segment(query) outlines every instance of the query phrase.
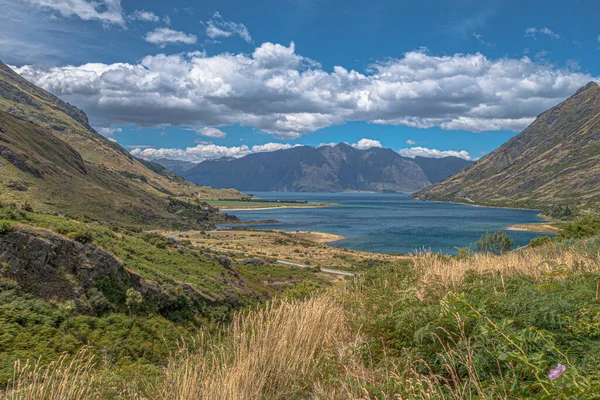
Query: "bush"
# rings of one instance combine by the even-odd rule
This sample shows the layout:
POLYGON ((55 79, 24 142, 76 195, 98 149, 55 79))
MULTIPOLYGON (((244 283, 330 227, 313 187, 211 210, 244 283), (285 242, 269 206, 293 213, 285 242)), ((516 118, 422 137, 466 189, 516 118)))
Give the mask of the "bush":
POLYGON ((514 245, 514 241, 509 235, 501 231, 497 231, 492 234, 488 232, 480 238, 480 240, 476 242, 476 246, 479 253, 487 253, 499 255, 509 251, 513 249, 514 245))
POLYGON ((542 246, 547 244, 553 242, 553 239, 547 236, 540 236, 542 237, 538 237, 534 238, 529 242, 528 247, 532 248, 542 246))
POLYGON ((5 222, 0 222, 0 235, 3 235, 12 232, 14 229, 12 225, 8 222, 4 221, 5 222))
POLYGON ((94 237, 91 231, 84 230, 86 231, 77 231, 68 233, 67 236, 68 238, 76 241, 83 244, 87 244, 93 242, 94 238, 94 237))
POLYGON ((600 234, 600 220, 596 217, 587 215, 578 218, 571 222, 567 223, 562 226, 562 232, 561 236, 571 239, 579 239, 592 237, 600 234))

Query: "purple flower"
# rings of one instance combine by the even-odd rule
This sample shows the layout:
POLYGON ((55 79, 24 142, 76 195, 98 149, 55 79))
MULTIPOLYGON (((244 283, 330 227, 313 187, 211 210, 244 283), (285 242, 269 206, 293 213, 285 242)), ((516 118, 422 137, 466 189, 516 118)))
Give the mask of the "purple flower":
POLYGON ((559 378, 566 370, 566 366, 562 364, 559 363, 555 368, 551 369, 548 376, 550 380, 554 381, 555 380, 559 378))

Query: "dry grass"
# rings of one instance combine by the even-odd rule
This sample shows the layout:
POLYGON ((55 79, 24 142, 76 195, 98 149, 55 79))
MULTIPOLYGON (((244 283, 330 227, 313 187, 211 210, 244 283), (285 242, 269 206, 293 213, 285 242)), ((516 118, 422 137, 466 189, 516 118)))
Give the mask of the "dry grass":
POLYGON ((94 394, 95 378, 92 372, 94 366, 94 358, 90 353, 88 348, 84 348, 71 358, 65 353, 57 360, 43 366, 39 359, 33 363, 28 362, 22 363, 18 361, 15 363, 13 379, 9 383, 3 398, 10 400, 83 400, 98 398, 94 394))
POLYGON ((244 315, 237 314, 227 335, 221 337, 201 336, 193 351, 185 347, 169 361, 165 376, 165 382, 161 384, 159 398, 172 400, 203 399, 234 399, 238 400, 281 399, 303 396, 312 391, 316 382, 323 378, 331 362, 335 362, 337 349, 344 347, 348 337, 343 308, 331 298, 319 297, 302 302, 271 302, 265 307, 244 315))
POLYGON ((510 252, 499 256, 495 255, 475 253, 468 257, 462 259, 446 257, 431 253, 420 255, 414 258, 414 265, 420 276, 421 286, 442 295, 451 290, 458 290, 464 278, 467 273, 485 274, 496 273, 502 276, 508 276, 520 274, 533 277, 539 281, 547 277, 573 272, 583 273, 600 271, 600 255, 597 250, 593 250, 583 247, 576 250, 552 245, 536 248, 510 252))

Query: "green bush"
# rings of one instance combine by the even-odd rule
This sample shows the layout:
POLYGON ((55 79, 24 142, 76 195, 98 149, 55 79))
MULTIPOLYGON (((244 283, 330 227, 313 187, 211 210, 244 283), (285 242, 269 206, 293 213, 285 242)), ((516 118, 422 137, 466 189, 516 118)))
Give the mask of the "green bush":
POLYGON ((77 231, 68 233, 67 236, 68 238, 76 241, 83 244, 87 244, 93 242, 94 238, 94 237, 91 231, 85 230, 80 230, 82 231, 77 231))
POLYGON ((1 222, 0 223, 0 235, 3 235, 11 232, 14 230, 13 226, 9 222, 3 221, 1 222))
POLYGON ((596 217, 585 215, 587 216, 582 216, 571 222, 567 223, 562 226, 562 231, 561 236, 570 239, 579 239, 592 237, 600 234, 600 220, 596 217))
POLYGON ((501 231, 497 231, 492 234, 488 232, 480 238, 480 240, 476 242, 476 247, 479 253, 487 253, 499 255, 509 251, 513 249, 514 245, 514 241, 509 235, 501 231))
POLYGON ((553 239, 547 236, 542 236, 540 237, 532 238, 528 245, 530 248, 542 246, 553 242, 553 239))

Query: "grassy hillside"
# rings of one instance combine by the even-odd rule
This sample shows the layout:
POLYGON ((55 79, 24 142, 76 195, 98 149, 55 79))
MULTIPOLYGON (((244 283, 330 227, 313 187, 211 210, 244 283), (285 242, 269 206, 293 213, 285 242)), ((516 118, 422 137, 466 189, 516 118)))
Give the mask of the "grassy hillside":
MULTIPOLYGON (((217 325, 229 320, 232 311, 261 302, 274 295, 297 287, 328 287, 331 277, 316 272, 272 264, 269 258, 247 260, 242 257, 235 258, 211 251, 207 248, 194 246, 187 240, 178 241, 134 227, 94 222, 31 212, 5 204, 0 205, 0 364, 0 389, 9 381, 15 360, 36 358, 41 354, 44 361, 56 360, 64 351, 73 355, 86 346, 91 346, 90 352, 116 372, 114 379, 123 388, 131 373, 148 378, 160 372, 170 353, 176 351, 181 340, 193 341, 200 328, 213 332, 217 325), (140 295, 140 302, 129 303, 132 290, 140 295)), ((144 386, 143 382, 136 380, 135 385, 144 386)))
POLYGON ((84 113, 80 110, 28 82, 0 62, 0 195, 3 199, 23 204, 27 202, 37 210, 63 213, 115 221, 161 226, 195 226, 223 220, 216 210, 203 204, 198 200, 226 198, 245 198, 242 194, 233 190, 221 191, 195 185, 170 172, 158 164, 136 159, 120 146, 98 134, 91 128, 84 113))
POLYGON ((591 82, 560 104, 541 114, 528 128, 488 155, 455 175, 438 184, 425 189, 415 194, 415 199, 453 201, 499 206, 510 206, 536 208, 554 205, 579 205, 584 208, 598 206, 600 201, 600 88, 595 82, 591 82))
MULTIPOLYGON (((298 283, 284 292, 280 298, 235 314, 230 322, 217 329, 197 323, 187 324, 140 306, 129 320, 124 306, 118 311, 96 317, 79 313, 70 317, 49 301, 20 294, 19 282, 4 281, 0 309, 4 325, 32 344, 11 354, 25 357, 37 351, 45 360, 61 360, 55 348, 69 351, 64 364, 74 362, 72 369, 51 363, 45 380, 33 380, 45 371, 41 365, 36 374, 21 364, 7 394, 53 393, 52 384, 78 393, 65 399, 111 398, 150 399, 216 399, 227 398, 260 399, 314 398, 321 399, 374 399, 387 398, 506 399, 529 398, 550 399, 595 399, 600 388, 599 337, 600 224, 587 218, 566 225, 563 235, 555 240, 537 241, 533 247, 499 255, 462 253, 460 257, 424 254, 400 261, 369 264, 358 278, 330 288, 314 280, 298 283), (187 344, 175 348, 176 335, 185 339, 187 344), (165 331, 160 346, 152 337, 165 331), (93 345, 78 354, 83 342, 93 345)), ((56 218, 25 213, 28 221, 36 220, 35 225, 57 224, 56 218)), ((102 239, 119 250, 121 241, 130 242, 139 234, 127 233, 127 239, 102 239)), ((138 255, 127 250, 124 254, 132 254, 140 262, 158 250, 138 255)), ((3 345, 15 346, 8 336, 2 336, 3 345)), ((243 281, 242 269, 232 266, 231 273, 238 271, 243 281)), ((163 251, 174 252, 170 245, 163 251)))

